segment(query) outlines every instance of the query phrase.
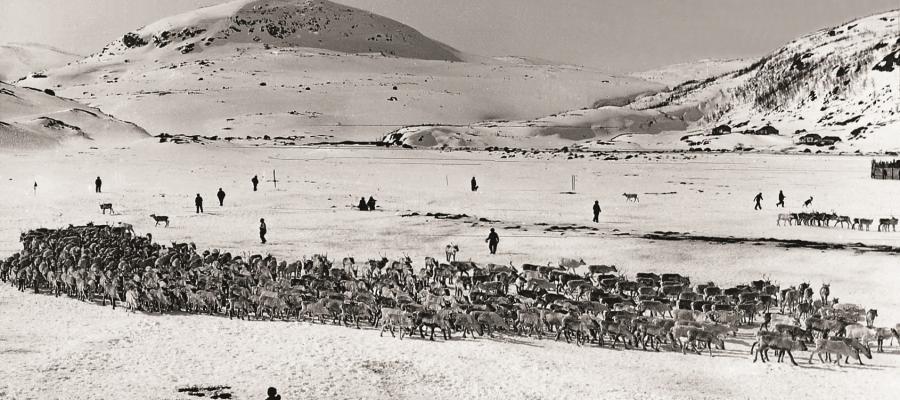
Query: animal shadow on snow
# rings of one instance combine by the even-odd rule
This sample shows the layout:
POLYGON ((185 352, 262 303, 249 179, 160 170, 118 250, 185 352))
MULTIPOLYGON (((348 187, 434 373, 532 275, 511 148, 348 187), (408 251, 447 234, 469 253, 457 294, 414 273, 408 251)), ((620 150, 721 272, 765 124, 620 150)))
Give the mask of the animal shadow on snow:
MULTIPOLYGON (((485 336, 480 336, 475 340, 487 340, 492 342, 503 343, 526 346, 538 348, 544 348, 544 346, 538 343, 538 339, 524 340, 526 339, 519 339, 514 337, 497 335, 493 337, 485 336)), ((541 340, 553 340, 552 337, 549 339, 545 338, 541 340)), ((564 340, 559 340, 564 343, 564 340)))

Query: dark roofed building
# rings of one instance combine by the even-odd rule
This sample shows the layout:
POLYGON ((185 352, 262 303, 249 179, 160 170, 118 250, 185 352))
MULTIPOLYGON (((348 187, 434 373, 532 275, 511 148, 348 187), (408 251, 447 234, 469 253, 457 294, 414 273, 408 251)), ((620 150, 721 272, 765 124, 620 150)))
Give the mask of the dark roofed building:
POLYGON ((819 135, 810 133, 802 136, 798 139, 800 144, 813 145, 817 145, 820 141, 823 138, 819 135))
POLYGON ((777 129, 770 125, 767 125, 755 131, 756 136, 757 135, 777 135, 780 133, 777 129))
POLYGON ((712 135, 717 136, 721 135, 730 134, 732 130, 732 128, 728 125, 723 124, 712 129, 712 135))

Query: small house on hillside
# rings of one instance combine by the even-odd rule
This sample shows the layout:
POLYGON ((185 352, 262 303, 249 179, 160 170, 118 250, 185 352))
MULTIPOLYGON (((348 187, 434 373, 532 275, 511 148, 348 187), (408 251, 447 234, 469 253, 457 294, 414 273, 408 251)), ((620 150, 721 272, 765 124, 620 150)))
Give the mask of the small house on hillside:
POLYGON ((756 136, 757 135, 777 135, 780 133, 777 129, 770 125, 767 125, 755 131, 756 136))
POLYGON ((713 136, 717 136, 721 135, 730 134, 732 130, 732 128, 728 125, 723 124, 714 128, 713 127, 712 134, 713 136))
POLYGON ((821 146, 831 146, 838 142, 842 141, 839 137, 833 136, 825 136, 820 139, 818 144, 821 146))
POLYGON ((810 133, 802 136, 798 139, 800 144, 811 145, 817 145, 820 141, 823 138, 819 135, 810 133))

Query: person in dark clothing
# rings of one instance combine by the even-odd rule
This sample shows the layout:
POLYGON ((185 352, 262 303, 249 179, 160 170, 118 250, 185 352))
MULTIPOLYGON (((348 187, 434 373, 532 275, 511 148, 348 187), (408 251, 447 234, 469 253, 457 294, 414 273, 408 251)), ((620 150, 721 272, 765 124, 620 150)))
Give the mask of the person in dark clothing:
POLYGON ((369 211, 374 211, 376 206, 376 200, 371 196, 370 196, 367 202, 367 207, 369 211))
POLYGON ((203 213, 203 200, 199 193, 198 193, 195 198, 196 213, 203 213))
POLYGON ((760 192, 754 197, 755 205, 754 210, 760 210, 762 209, 761 204, 761 202, 763 199, 762 193, 760 192))
POLYGON ((273 387, 269 387, 267 391, 267 396, 266 400, 281 400, 281 396, 277 393, 277 389, 273 387))
POLYGON ((217 197, 221 206, 223 206, 223 203, 226 195, 222 188, 219 188, 217 193, 217 197))
POLYGON ((478 187, 477 182, 475 177, 472 177, 471 182, 471 191, 477 191, 478 187))
POLYGON ((784 203, 785 197, 782 190, 779 191, 778 199, 779 199, 778 203, 776 203, 776 207, 778 206, 782 206, 780 207, 784 208, 784 203))
POLYGON ((599 223, 599 215, 601 211, 601 207, 599 206, 599 202, 595 200, 595 202, 593 206, 593 222, 597 223, 598 221, 599 223))
POLYGON ((259 181, 258 176, 255 175, 251 180, 253 186, 253 190, 254 192, 258 190, 257 189, 259 181))
POLYGON ((97 193, 101 193, 102 181, 100 177, 98 176, 95 180, 95 192, 97 193))
POLYGON ((496 254, 497 246, 500 240, 499 235, 496 233, 494 228, 491 227, 489 235, 486 240, 489 246, 490 254, 496 254))
POLYGON ((262 244, 266 244, 266 240, 265 236, 267 232, 267 227, 264 219, 262 218, 261 217, 260 222, 259 233, 261 242, 262 244))
POLYGON ((367 211, 369 210, 368 205, 365 198, 363 197, 359 200, 358 209, 361 211, 367 211))

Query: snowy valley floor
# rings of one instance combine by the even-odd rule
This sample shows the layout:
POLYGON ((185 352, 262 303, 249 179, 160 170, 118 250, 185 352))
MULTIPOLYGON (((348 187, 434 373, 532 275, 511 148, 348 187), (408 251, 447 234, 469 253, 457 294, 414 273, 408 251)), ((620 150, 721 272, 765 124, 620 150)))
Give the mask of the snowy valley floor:
MULTIPOLYGON (((584 258, 589 264, 614 264, 630 276, 642 271, 687 273, 696 282, 711 280, 726 286, 768 277, 784 287, 806 281, 817 287, 830 281, 833 297, 880 311, 876 325, 891 326, 900 321, 900 280, 895 253, 782 247, 769 242, 669 241, 643 238, 657 231, 726 238, 769 238, 829 243, 900 246, 900 233, 862 232, 838 229, 775 226, 777 212, 800 211, 800 202, 814 195, 813 209, 875 219, 896 214, 900 183, 869 180, 869 158, 742 155, 645 154, 628 160, 591 161, 556 158, 506 158, 484 153, 332 148, 267 148, 158 144, 147 141, 126 149, 47 152, 12 156, 1 153, 0 257, 19 250, 18 233, 31 228, 123 221, 133 223, 139 234, 151 232, 159 242, 194 241, 198 247, 269 253, 288 260, 326 251, 331 259, 352 255, 358 260, 409 254, 417 268, 425 256, 438 256, 449 241, 461 244, 460 258, 478 262, 546 264, 562 256, 584 258), (490 257, 483 242, 491 225, 501 234, 500 253, 490 257), (362 213, 348 207, 369 194, 379 200, 379 211, 362 213), (256 224, 261 216, 268 222, 270 245, 257 243, 256 224), (456 221, 404 214, 437 212, 472 216, 456 221), (600 224, 590 224, 590 206, 596 198, 603 208, 600 224), (170 228, 154 227, 149 213, 170 215, 170 228), (194 194, 204 195, 207 214, 193 214, 194 194), (784 211, 772 208, 779 188, 789 197, 784 211), (763 211, 752 211, 752 197, 761 190, 766 198, 763 211), (228 194, 223 208, 216 205, 214 193, 221 186, 228 194), (100 202, 112 202, 118 215, 101 215, 100 202), (104 178, 104 194, 93 194, 93 178, 104 178), (467 190, 470 177, 477 176, 481 188, 476 194, 467 190), (251 192, 249 179, 259 173, 261 192, 251 192), (641 203, 626 203, 622 193, 639 193, 641 203), (278 191, 269 181, 273 168, 277 171, 278 191), (588 228, 547 232, 550 226, 588 228), (576 174, 576 193, 567 193, 576 174)), ((798 353, 800 365, 750 363, 751 330, 742 330, 716 357, 602 349, 511 336, 434 342, 378 337, 378 332, 296 322, 244 322, 209 316, 131 314, 67 299, 19 293, 4 284, 0 296, 0 398, 191 398, 176 388, 193 385, 229 385, 236 399, 261 398, 267 386, 277 386, 286 398, 454 398, 624 398, 884 398, 900 389, 895 377, 900 366, 900 349, 896 343, 861 366, 807 365, 808 352, 798 353)))

